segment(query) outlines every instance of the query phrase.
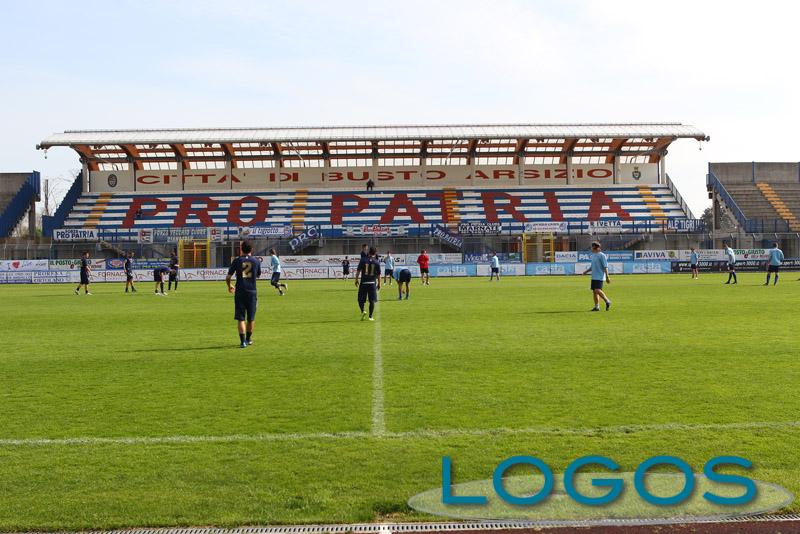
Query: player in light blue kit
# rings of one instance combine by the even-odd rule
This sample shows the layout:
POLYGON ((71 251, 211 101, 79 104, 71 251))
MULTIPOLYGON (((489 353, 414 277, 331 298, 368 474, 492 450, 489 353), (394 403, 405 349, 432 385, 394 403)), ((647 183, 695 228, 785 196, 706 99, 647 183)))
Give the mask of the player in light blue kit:
POLYGON ((495 276, 498 282, 500 279, 500 262, 499 258, 496 253, 497 252, 492 252, 490 259, 490 283, 495 276))
POLYGON ((601 250, 600 242, 594 241, 591 246, 592 251, 590 267, 582 273, 585 275, 591 271, 591 283, 590 287, 593 292, 594 307, 591 311, 599 311, 599 301, 601 297, 605 304, 607 312, 610 308, 612 303, 603 291, 603 287, 604 281, 610 284, 611 282, 608 272, 608 263, 607 256, 601 250))
POLYGON ((392 284, 395 266, 395 260, 391 253, 391 251, 387 251, 384 261, 385 266, 384 269, 384 285, 388 282, 388 286, 392 284))
POLYGON ((691 247, 690 260, 692 279, 699 279, 698 260, 698 254, 694 247, 691 247))
POLYGON ((729 246, 727 242, 723 242, 723 244, 728 263, 727 267, 729 276, 726 284, 730 284, 733 279, 733 284, 737 284, 738 282, 736 274, 736 258, 733 249, 729 246))
POLYGON ((780 265, 784 259, 784 254, 781 249, 778 248, 778 244, 777 242, 773 244, 773 248, 768 251, 767 272, 765 286, 769 285, 771 274, 774 273, 775 275, 773 286, 778 283, 780 265))
POLYGON ((282 270, 280 259, 278 257, 274 248, 269 249, 272 273, 271 280, 271 285, 276 288, 282 297, 288 288, 287 284, 280 282, 282 270))

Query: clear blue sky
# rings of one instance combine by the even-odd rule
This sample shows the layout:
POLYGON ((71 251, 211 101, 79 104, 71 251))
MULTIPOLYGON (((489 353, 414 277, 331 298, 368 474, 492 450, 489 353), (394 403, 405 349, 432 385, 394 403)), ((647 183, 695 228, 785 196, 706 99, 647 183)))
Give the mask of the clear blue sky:
POLYGON ((79 166, 73 151, 52 149, 46 161, 34 145, 45 136, 64 129, 101 128, 503 122, 578 122, 675 121, 693 124, 712 136, 701 152, 694 141, 675 142, 667 159, 668 171, 697 213, 707 204, 704 179, 707 161, 799 161, 797 126, 800 118, 796 56, 800 2, 602 1, 401 1, 328 2, 84 1, 5 2, 0 27, 0 171, 41 170, 46 178, 65 177, 79 166))

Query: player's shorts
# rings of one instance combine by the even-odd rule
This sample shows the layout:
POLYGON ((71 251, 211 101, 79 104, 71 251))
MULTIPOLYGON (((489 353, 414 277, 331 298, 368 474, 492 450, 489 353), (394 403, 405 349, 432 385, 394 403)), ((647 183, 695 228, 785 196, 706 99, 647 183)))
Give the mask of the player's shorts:
POLYGON ((234 301, 235 307, 234 319, 238 321, 254 321, 255 319, 257 308, 257 294, 253 292, 244 291, 240 293, 236 293, 234 301))
POLYGON ((778 265, 769 265, 768 268, 768 272, 773 273, 778 273, 779 271, 780 266, 778 265))
POLYGON ((133 281, 134 278, 133 273, 126 273, 126 280, 129 281, 133 281))
POLYGON ((491 273, 494 274, 499 274, 499 268, 496 267, 492 267, 491 269, 491 273))
POLYGON ((598 289, 602 290, 603 288, 604 281, 602 280, 591 280, 590 290, 594 290, 598 289))
POLYGON ((177 281, 178 279, 178 271, 176 270, 171 270, 169 273, 169 281, 177 281))
POLYGON ((731 271, 735 270, 736 266, 735 262, 733 263, 729 262, 727 266, 728 270, 731 271))
POLYGON ((404 283, 402 282, 409 283, 411 280, 411 272, 408 270, 404 270, 399 273, 398 278, 398 282, 404 283))
POLYGON ((350 269, 348 268, 343 268, 342 272, 344 276, 345 275, 349 275, 350 273, 350 269))
POLYGON ((363 283, 359 285, 358 292, 358 300, 359 304, 363 304, 368 300, 371 302, 377 302, 378 298, 377 293, 377 284, 373 283, 363 283))
POLYGON ((83 285, 88 284, 90 283, 89 274, 84 272, 81 272, 80 277, 80 284, 83 285))
POLYGON ((692 270, 696 270, 698 267, 698 265, 696 264, 691 264, 691 266, 690 266, 692 270))
POLYGON ((387 269, 384 271, 384 275, 389 277, 393 277, 394 269, 387 269))
POLYGON ((161 272, 157 271, 155 271, 154 274, 154 282, 162 282, 162 276, 161 272))
POLYGON ((429 268, 425 267, 426 268, 421 267, 420 269, 420 273, 423 274, 428 274, 429 272, 429 268))
POLYGON ((271 276, 271 284, 273 285, 277 285, 281 277, 281 272, 273 272, 271 276))

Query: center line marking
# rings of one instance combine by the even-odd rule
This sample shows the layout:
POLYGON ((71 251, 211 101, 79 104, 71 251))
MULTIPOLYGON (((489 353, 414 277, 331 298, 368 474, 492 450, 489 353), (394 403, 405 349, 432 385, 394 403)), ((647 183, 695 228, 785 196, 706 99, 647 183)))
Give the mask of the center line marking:
POLYGON ((376 436, 382 436, 386 434, 384 403, 384 387, 383 366, 381 342, 381 327, 380 316, 376 305, 374 330, 373 365, 373 377, 372 384, 373 388, 372 409, 372 434, 376 436))

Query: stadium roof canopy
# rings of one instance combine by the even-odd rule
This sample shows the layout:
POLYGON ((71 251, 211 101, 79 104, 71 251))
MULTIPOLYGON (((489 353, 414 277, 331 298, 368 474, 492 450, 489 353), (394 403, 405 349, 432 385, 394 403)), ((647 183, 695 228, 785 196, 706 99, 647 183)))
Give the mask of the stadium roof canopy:
POLYGON ((139 169, 196 168, 222 168, 229 162, 233 168, 322 166, 369 165, 375 159, 386 165, 415 165, 424 157, 429 164, 516 163, 563 163, 571 157, 573 162, 613 162, 616 156, 623 162, 658 162, 674 140, 685 138, 707 141, 709 137, 695 127, 678 123, 631 123, 627 124, 508 124, 310 127, 114 130, 85 130, 57 133, 43 140, 36 148, 43 149, 60 146, 72 147, 91 169, 116 169, 133 167, 139 169))

